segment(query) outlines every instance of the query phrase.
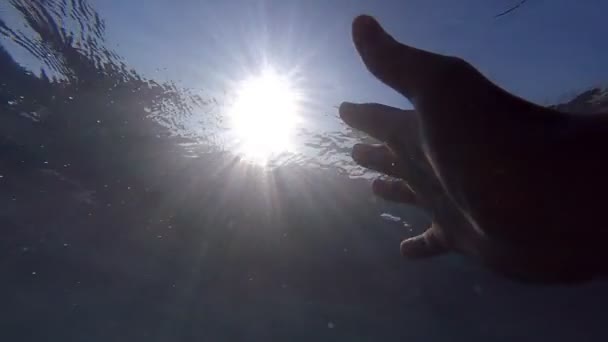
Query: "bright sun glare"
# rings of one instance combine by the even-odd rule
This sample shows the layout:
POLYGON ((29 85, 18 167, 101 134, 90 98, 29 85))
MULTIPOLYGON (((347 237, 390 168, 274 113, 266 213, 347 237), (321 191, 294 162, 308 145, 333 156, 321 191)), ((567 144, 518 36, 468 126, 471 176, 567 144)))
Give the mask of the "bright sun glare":
POLYGON ((273 155, 290 150, 292 146, 291 138, 298 120, 298 101, 297 94, 287 78, 278 74, 273 69, 265 69, 260 74, 244 80, 238 84, 236 91, 236 100, 230 112, 230 117, 233 129, 239 142, 239 149, 246 159, 263 164, 273 155))

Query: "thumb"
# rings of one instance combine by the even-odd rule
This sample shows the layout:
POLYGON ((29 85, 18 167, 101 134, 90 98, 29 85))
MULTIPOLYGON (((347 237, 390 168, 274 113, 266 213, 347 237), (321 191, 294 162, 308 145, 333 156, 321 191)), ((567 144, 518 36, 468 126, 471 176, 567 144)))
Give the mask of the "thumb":
POLYGON ((411 47, 400 43, 388 34, 372 16, 362 15, 353 20, 352 31, 352 36, 356 48, 368 70, 381 81, 399 92, 411 100, 433 84, 434 75, 438 75, 438 69, 450 61, 451 57, 436 54, 411 47))
POLYGON ((423 258, 437 256, 446 253, 450 251, 441 235, 439 229, 434 225, 423 233, 417 236, 403 240, 400 246, 401 254, 407 258, 423 258))

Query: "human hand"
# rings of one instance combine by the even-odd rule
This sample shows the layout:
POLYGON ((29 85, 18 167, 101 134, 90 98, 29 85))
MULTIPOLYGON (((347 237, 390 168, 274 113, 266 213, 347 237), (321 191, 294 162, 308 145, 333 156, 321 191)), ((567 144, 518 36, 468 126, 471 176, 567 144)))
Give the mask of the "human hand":
POLYGON ((360 164, 401 180, 375 180, 372 190, 381 197, 420 206, 433 216, 433 225, 424 234, 402 241, 401 252, 410 258, 431 256, 453 251, 477 258, 494 269, 514 278, 544 282, 577 282, 605 273, 608 250, 603 246, 608 234, 603 221, 603 208, 608 202, 602 198, 608 190, 608 163, 602 155, 608 144, 608 119, 604 116, 575 115, 558 112, 532 104, 501 89, 463 60, 419 50, 399 43, 386 33, 374 19, 368 16, 360 16, 353 22, 353 41, 368 70, 383 82, 409 99, 415 107, 415 111, 406 111, 378 104, 341 104, 339 113, 346 123, 382 141, 383 145, 355 145, 352 157, 360 164))

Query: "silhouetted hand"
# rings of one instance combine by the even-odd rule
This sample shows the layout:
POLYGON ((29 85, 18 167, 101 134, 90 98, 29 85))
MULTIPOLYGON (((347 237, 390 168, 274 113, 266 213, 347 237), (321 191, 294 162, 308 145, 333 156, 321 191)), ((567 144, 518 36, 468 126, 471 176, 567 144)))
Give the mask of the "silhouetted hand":
POLYGON ((604 218, 608 203, 608 120, 606 115, 578 115, 562 113, 532 104, 497 87, 469 64, 461 59, 427 52, 401 44, 388 35, 372 17, 360 16, 353 22, 353 41, 368 70, 383 82, 408 98, 414 106, 415 111, 406 111, 379 104, 360 104, 342 103, 339 114, 348 125, 365 132, 384 143, 380 145, 355 145, 352 157, 361 165, 395 177, 391 180, 379 179, 373 183, 373 191, 382 198, 418 205, 433 216, 433 225, 422 235, 404 240, 401 245, 402 254, 411 258, 431 256, 453 251, 477 258, 494 269, 514 278, 542 282, 579 282, 606 273, 608 235, 604 218))

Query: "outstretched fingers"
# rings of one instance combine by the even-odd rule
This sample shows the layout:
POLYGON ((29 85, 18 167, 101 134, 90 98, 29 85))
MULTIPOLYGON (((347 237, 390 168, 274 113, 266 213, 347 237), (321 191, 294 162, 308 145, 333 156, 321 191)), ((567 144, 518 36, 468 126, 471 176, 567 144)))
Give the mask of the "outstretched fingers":
MULTIPOLYGON (((420 235, 409 238, 402 241, 400 247, 401 253, 404 257, 411 258, 423 258, 430 257, 450 252, 451 250, 443 235, 436 223, 433 223, 430 228, 420 235)), ((417 194, 410 188, 406 182, 399 180, 376 179, 373 184, 373 190, 375 194, 387 200, 406 203, 414 205, 418 204, 417 194)))

